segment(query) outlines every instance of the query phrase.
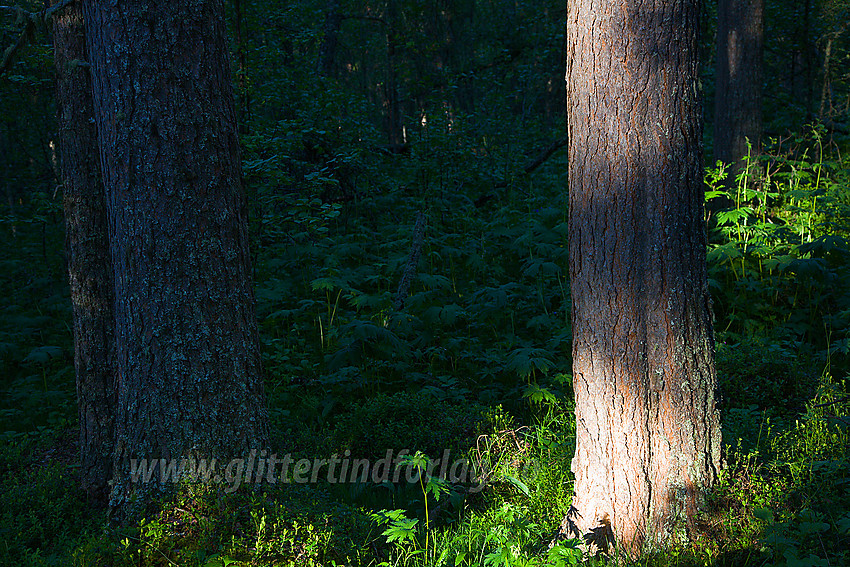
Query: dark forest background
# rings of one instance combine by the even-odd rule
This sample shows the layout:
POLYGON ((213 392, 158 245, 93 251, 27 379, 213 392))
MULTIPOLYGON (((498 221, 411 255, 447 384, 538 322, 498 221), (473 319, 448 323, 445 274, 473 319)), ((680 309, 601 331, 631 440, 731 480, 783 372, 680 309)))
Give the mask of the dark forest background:
MULTIPOLYGON (((0 7, 0 45, 5 50, 0 85, 0 426, 0 565, 571 565, 579 559, 575 546, 545 547, 569 507, 572 447, 569 285, 567 268, 564 2, 517 0, 303 0, 296 2, 227 2, 267 397, 278 452, 313 458, 340 453, 379 460, 388 448, 418 450, 434 460, 447 448, 490 470, 488 489, 438 485, 289 485, 232 494, 187 488, 136 526, 117 528, 76 488, 76 409, 71 311, 67 279, 50 23, 29 17, 43 7, 35 2, 0 7), (406 270, 413 248, 422 251, 414 272, 406 270)), ((699 528, 700 538, 646 564, 832 566, 850 563, 850 412, 846 378, 850 363, 850 4, 846 0, 769 0, 764 7, 762 68, 748 96, 760 99, 760 137, 741 163, 716 164, 715 132, 736 126, 715 121, 717 2, 704 2, 702 36, 709 283, 713 294, 726 469, 699 528)))

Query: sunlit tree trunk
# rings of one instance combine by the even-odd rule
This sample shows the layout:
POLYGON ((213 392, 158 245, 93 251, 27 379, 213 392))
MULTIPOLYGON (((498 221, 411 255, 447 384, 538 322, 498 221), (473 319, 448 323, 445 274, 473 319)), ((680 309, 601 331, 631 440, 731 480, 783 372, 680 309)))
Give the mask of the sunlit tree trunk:
POLYGON ((733 165, 732 172, 736 173, 742 166, 738 162, 748 155, 747 139, 753 147, 753 155, 758 154, 762 127, 762 105, 763 0, 719 0, 718 7, 715 113, 714 130, 714 158, 733 165))
POLYGON ((118 513, 130 511, 132 497, 144 502, 146 492, 129 481, 131 459, 196 457, 225 459, 244 457, 266 445, 267 422, 251 282, 245 207, 240 179, 240 156, 221 0, 153 2, 149 0, 106 0, 84 4, 101 159, 109 218, 111 255, 115 278, 115 322, 118 393, 116 412, 115 484, 111 496, 118 513))
POLYGON ((720 455, 719 417, 715 405, 714 347, 706 273, 706 240, 702 218, 701 109, 698 56, 699 4, 698 0, 574 0, 567 5, 570 269, 573 309, 573 365, 578 447, 571 467, 576 477, 573 509, 562 525, 562 532, 583 537, 591 548, 606 549, 613 544, 632 556, 686 539, 706 489, 717 477, 720 455))
POLYGON ((76 378, 80 427, 81 479, 82 487, 94 501, 105 503, 112 471, 113 427, 115 404, 113 309, 113 283, 109 250, 107 214, 99 165, 97 134, 93 119, 93 106, 82 13, 79 3, 72 3, 57 13, 53 21, 54 56, 56 73, 59 138, 66 230, 66 248, 73 310, 76 378))

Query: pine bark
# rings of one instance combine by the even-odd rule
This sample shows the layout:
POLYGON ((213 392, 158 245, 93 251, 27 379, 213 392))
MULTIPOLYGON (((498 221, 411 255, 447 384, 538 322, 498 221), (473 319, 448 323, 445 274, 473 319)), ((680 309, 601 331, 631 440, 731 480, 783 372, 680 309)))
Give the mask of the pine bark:
POLYGON ((570 269, 573 310, 573 365, 578 447, 571 467, 576 479, 573 509, 562 525, 562 532, 583 537, 590 549, 605 550, 615 545, 631 556, 686 539, 706 490, 716 479, 720 462, 720 432, 715 400, 714 346, 706 272, 706 238, 702 218, 701 105, 698 57, 699 1, 609 0, 604 3, 576 0, 567 5, 570 269))
POLYGON ((762 68, 764 0, 719 0, 718 7, 715 113, 714 128, 714 159, 733 165, 733 174, 741 169, 740 161, 748 155, 747 140, 752 144, 754 156, 759 152, 762 124, 762 68))
POLYGON ((93 105, 86 51, 85 28, 79 3, 71 3, 56 14, 53 24, 54 58, 56 76, 59 137, 66 231, 66 248, 73 313, 76 381, 80 427, 81 485, 93 501, 106 504, 112 470, 112 456, 114 443, 115 373, 113 319, 113 283, 110 257, 106 206, 99 166, 97 131, 93 119, 93 105))
POLYGON ((111 500, 121 513, 133 496, 146 494, 128 480, 132 459, 239 458, 266 446, 267 429, 257 327, 254 313, 246 217, 237 130, 221 0, 153 2, 149 0, 106 0, 84 4, 111 241, 110 248, 115 278, 116 355, 118 372, 116 417, 115 480, 111 500))

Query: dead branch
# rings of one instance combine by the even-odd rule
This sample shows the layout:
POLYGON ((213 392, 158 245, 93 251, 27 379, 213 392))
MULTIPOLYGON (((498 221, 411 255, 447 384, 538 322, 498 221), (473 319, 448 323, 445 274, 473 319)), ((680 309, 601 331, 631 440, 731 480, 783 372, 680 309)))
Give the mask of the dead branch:
POLYGON ((411 247, 407 263, 401 279, 399 285, 394 302, 394 307, 396 311, 401 311, 404 306, 405 300, 408 294, 411 282, 415 274, 421 252, 425 232, 426 216, 424 212, 420 211, 417 216, 412 239, 411 247))

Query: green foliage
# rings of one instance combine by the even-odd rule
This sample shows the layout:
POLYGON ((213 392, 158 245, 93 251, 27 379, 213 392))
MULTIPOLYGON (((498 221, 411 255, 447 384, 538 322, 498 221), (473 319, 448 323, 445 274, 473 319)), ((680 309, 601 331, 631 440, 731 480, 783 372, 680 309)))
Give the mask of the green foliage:
POLYGON ((732 208, 718 210, 709 220, 710 242, 708 255, 710 284, 715 299, 716 327, 725 340, 735 343, 746 342, 758 334, 797 350, 814 347, 822 363, 830 360, 834 371, 847 371, 845 342, 850 323, 846 314, 849 310, 850 252, 847 230, 849 215, 847 163, 829 160, 824 152, 822 128, 812 128, 808 136, 797 138, 795 147, 785 151, 777 141, 771 153, 746 160, 746 165, 734 181, 726 181, 726 169, 722 164, 707 173, 707 199, 726 199, 732 208))
POLYGON ((76 453, 69 439, 50 435, 39 438, 17 438, 4 443, 0 455, 0 468, 4 481, 0 487, 0 565, 49 565, 65 562, 81 537, 96 537, 105 518, 101 513, 91 510, 82 491, 78 488, 75 470, 76 453))
POLYGON ((474 406, 456 405, 425 396, 418 396, 403 392, 390 395, 379 395, 353 407, 350 412, 342 415, 335 426, 336 436, 341 447, 350 449, 353 456, 381 458, 389 448, 398 451, 402 449, 418 450, 438 458, 446 448, 458 452, 464 447, 468 447, 474 432, 480 409, 474 406))
POLYGON ((749 443, 739 443, 737 449, 729 453, 730 464, 714 494, 710 520, 705 523, 714 531, 721 529, 727 534, 725 539, 738 540, 739 550, 724 551, 742 564, 805 565, 840 564, 850 559, 846 551, 850 540, 842 522, 850 502, 846 488, 850 467, 849 438, 846 423, 850 416, 846 384, 836 384, 827 376, 822 379, 817 393, 808 404, 805 414, 792 424, 781 426, 758 422, 762 416, 752 415, 749 443))
POLYGON ((75 552, 75 563, 79 565, 103 564, 116 565, 183 565, 203 567, 235 564, 240 565, 250 562, 266 565, 322 565, 322 558, 334 557, 343 562, 357 556, 369 533, 369 520, 363 513, 330 500, 325 493, 294 485, 252 493, 241 490, 233 494, 225 494, 215 488, 185 485, 170 500, 162 503, 159 511, 130 528, 109 529, 105 537, 93 538, 83 543, 75 552))
MULTIPOLYGON (((0 380, 1 470, 9 480, 0 491, 0 563, 102 565, 577 565, 584 558, 575 540, 546 549, 570 504, 575 425, 571 404, 571 345, 564 151, 557 152, 529 174, 525 165, 563 132, 563 2, 397 2, 396 20, 389 22, 384 4, 309 1, 241 3, 245 31, 237 48, 248 61, 239 78, 247 130, 242 140, 257 306, 273 435, 277 447, 310 458, 344 452, 376 460, 390 450, 411 449, 408 463, 424 469, 446 449, 469 459, 486 486, 451 485, 424 474, 412 485, 288 485, 227 494, 187 485, 138 524, 117 531, 77 491, 72 446, 64 435, 76 425, 70 307, 62 248, 61 191, 57 191, 50 49, 37 41, 0 80, 0 188, 4 197, 0 214, 0 380), (403 310, 395 311, 395 298, 413 243, 413 224, 421 211, 428 217, 421 255, 403 310), (328 29, 328 8, 336 5, 342 18, 332 70, 316 73, 328 29), (387 118, 391 78, 397 86, 405 146, 390 147, 387 118)), ((765 100, 766 123, 779 135, 732 180, 722 163, 706 173, 710 209, 708 264, 715 311, 727 467, 692 540, 639 565, 835 565, 850 562, 846 384, 834 379, 850 372, 850 199, 846 128, 849 65, 846 0, 813 3, 810 13, 786 2, 769 4, 766 61, 772 96, 765 100), (786 136, 816 113, 828 124, 786 136), (831 66, 819 58, 830 46, 831 66)), ((0 27, 4 49, 18 36, 11 18, 0 27)), ((708 20, 704 42, 715 36, 708 20)))
POLYGON ((61 215, 57 214, 57 201, 49 194, 35 191, 32 201, 18 206, 0 222, 0 291, 4 299, 0 311, 0 386, 4 394, 0 399, 0 434, 4 441, 64 429, 76 416, 71 326, 71 306, 68 294, 67 276, 63 269, 61 215))
MULTIPOLYGON (((510 430, 514 419, 499 406, 486 415, 488 434, 479 439, 479 446, 473 453, 473 461, 480 470, 488 471, 486 478, 488 485, 482 492, 468 494, 466 512, 454 522, 444 526, 426 528, 425 535, 404 530, 415 525, 404 510, 384 511, 374 517, 380 524, 389 526, 383 535, 404 535, 409 537, 394 540, 386 565, 506 565, 565 566, 578 564, 581 554, 576 540, 563 541, 547 551, 546 545, 569 507, 569 483, 564 475, 574 448, 574 422, 568 418, 569 410, 558 402, 539 415, 536 426, 510 430)), ((420 477, 423 495, 446 492, 437 478, 420 477)), ((427 468, 427 457, 419 453, 408 460, 419 465, 421 470, 427 468)), ((442 500, 434 496, 432 506, 437 506, 442 500)))

